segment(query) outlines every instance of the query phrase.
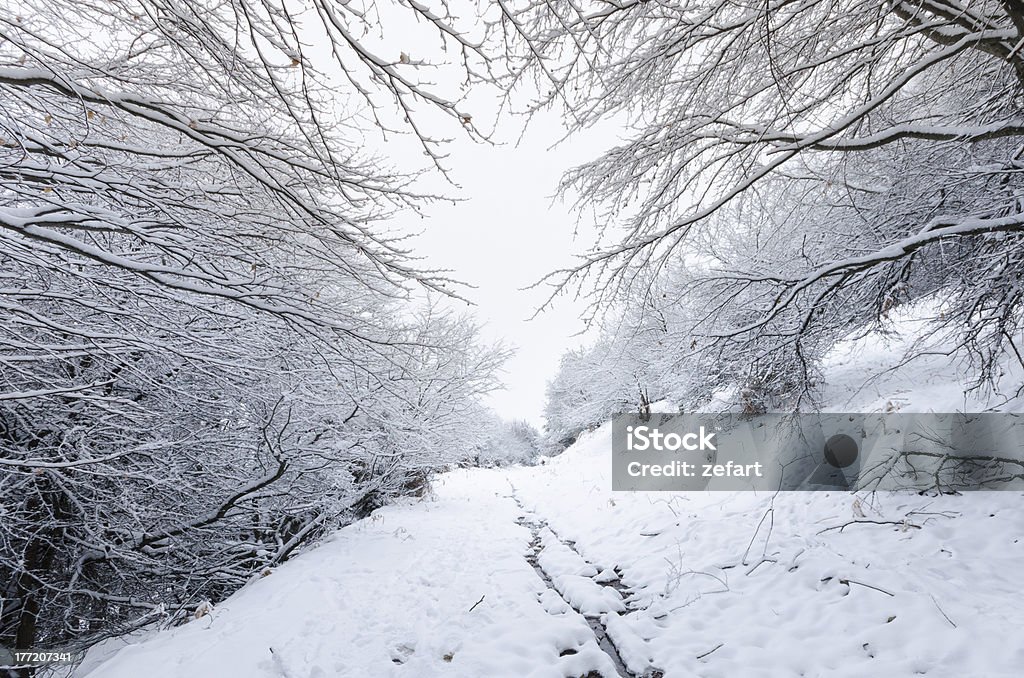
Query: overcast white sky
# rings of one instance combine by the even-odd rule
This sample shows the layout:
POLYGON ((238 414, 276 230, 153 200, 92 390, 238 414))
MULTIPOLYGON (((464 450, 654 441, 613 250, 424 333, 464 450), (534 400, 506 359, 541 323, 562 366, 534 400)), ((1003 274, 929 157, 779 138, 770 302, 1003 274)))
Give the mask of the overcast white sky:
MULTIPOLYGON (((523 118, 501 115, 491 144, 472 141, 451 119, 422 104, 414 112, 427 136, 453 138, 445 147, 448 156, 444 163, 457 186, 443 184, 435 174, 419 184, 419 189, 461 197, 463 201, 426 206, 427 219, 401 214, 393 224, 399 231, 421 233, 411 244, 423 267, 451 269, 451 277, 477 287, 462 291, 476 305, 470 309, 485 325, 485 339, 503 341, 517 351, 503 375, 507 390, 491 395, 489 404, 505 419, 524 418, 540 427, 546 381, 552 377, 564 350, 582 344, 580 315, 584 305, 564 295, 554 309, 528 320, 550 292, 543 289, 521 290, 548 273, 573 263, 573 255, 594 245, 593 223, 578 222, 567 205, 551 200, 563 171, 598 155, 617 140, 595 129, 551 148, 566 134, 558 111, 537 113, 522 137, 523 118)), ((383 59, 399 60, 400 53, 441 67, 425 66, 416 75, 432 83, 430 89, 461 100, 464 76, 457 51, 442 53, 435 30, 417 21, 407 10, 388 4, 375 6, 386 34, 373 27, 359 37, 383 59)), ((388 134, 385 141, 371 123, 363 142, 400 172, 424 166, 423 150, 410 134, 388 134)), ((458 104, 460 111, 474 114, 474 123, 487 132, 494 124, 499 91, 480 85, 458 104)), ((464 25, 479 28, 479 18, 469 17, 464 25)), ((392 129, 405 127, 398 119, 388 120, 392 129)), ((520 92, 519 108, 531 97, 520 92)), ((388 111, 387 96, 378 114, 388 111)), ((324 63, 330 68, 330 57, 325 48, 324 63)))
POLYGON ((554 113, 535 118, 517 145, 519 129, 513 120, 499 127, 498 137, 507 143, 491 145, 458 138, 449 145, 448 167, 464 202, 431 206, 414 249, 431 265, 451 269, 454 277, 477 287, 466 294, 476 305, 473 311, 486 325, 486 338, 504 340, 516 349, 516 356, 508 363, 504 377, 508 389, 492 395, 489 402, 504 418, 525 418, 540 427, 546 381, 553 376, 563 351, 582 342, 580 314, 584 305, 564 295, 554 309, 528 320, 549 293, 545 289, 521 290, 549 272, 572 263, 572 255, 593 245, 592 224, 581 222, 577 236, 577 219, 566 204, 551 201, 562 171, 599 153, 603 146, 597 132, 551 147, 564 133, 554 113))

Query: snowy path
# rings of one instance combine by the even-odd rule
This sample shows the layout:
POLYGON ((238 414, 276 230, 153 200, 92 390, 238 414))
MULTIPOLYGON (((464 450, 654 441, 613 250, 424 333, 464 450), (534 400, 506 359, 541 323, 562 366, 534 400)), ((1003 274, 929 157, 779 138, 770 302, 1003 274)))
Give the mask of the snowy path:
MULTIPOLYGON (((534 571, 530 545, 534 537, 503 476, 487 472, 447 479, 441 499, 379 509, 372 518, 344 530, 323 545, 250 586, 215 610, 213 614, 139 646, 128 647, 91 676, 139 676, 143 664, 147 678, 178 676, 308 678, 332 676, 618 676, 614 661, 601 649, 587 620, 567 605, 534 571)), ((560 563, 547 548, 541 554, 542 562, 560 563)))
POLYGON ((221 603, 211 615, 126 648, 88 675, 94 678, 198 678, 547 677, 810 677, 1019 676, 1024 654, 1018 631, 1024 623, 1024 598, 1018 580, 1024 553, 1024 500, 1016 491, 933 498, 909 495, 858 497, 844 493, 788 493, 775 498, 747 493, 639 494, 609 492, 607 476, 608 431, 602 428, 544 467, 458 471, 438 478, 435 497, 384 508, 221 603))
MULTIPOLYGON (((532 514, 527 514, 517 519, 518 523, 530 528, 533 538, 530 545, 532 552, 525 557, 549 590, 541 594, 541 600, 551 614, 570 614, 574 612, 584 616, 593 632, 598 645, 611 661, 614 675, 624 678, 633 674, 626 668, 616 646, 607 633, 607 614, 626 610, 626 606, 618 586, 619 576, 610 568, 603 571, 586 561, 575 551, 573 543, 562 540, 550 529, 547 521, 532 514)), ((572 648, 563 650, 563 654, 574 654, 579 650, 572 648)), ((525 508, 513 493, 513 498, 520 509, 525 508)), ((600 674, 600 667, 594 668, 600 674)))

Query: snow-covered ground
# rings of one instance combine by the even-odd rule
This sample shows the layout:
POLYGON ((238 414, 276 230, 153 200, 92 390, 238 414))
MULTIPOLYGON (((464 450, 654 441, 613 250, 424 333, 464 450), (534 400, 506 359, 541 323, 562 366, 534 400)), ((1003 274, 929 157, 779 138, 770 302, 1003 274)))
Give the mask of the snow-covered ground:
POLYGON ((603 428, 546 466, 528 469, 459 471, 439 478, 435 498, 385 508, 233 596, 208 616, 125 649, 88 675, 100 678, 403 676, 582 676, 593 670, 614 677, 615 667, 581 613, 604 615, 603 622, 627 669, 636 674, 661 670, 665 676, 1019 676, 1024 650, 1012 637, 1024 623, 1024 601, 1019 582, 1024 516, 1019 493, 974 493, 958 497, 876 496, 873 503, 847 494, 790 493, 773 498, 748 494, 653 495, 611 493, 608 489, 608 432, 603 428), (533 535, 522 519, 542 524, 539 562, 557 592, 527 562, 533 535), (893 520, 898 525, 854 524, 842 530, 832 528, 857 520, 893 520), (601 586, 594 578, 621 577, 621 587, 601 586))
MULTIPOLYGON (((610 429, 606 426, 585 435, 564 454, 539 467, 451 472, 436 479, 433 496, 381 509, 237 593, 205 617, 125 647, 104 663, 84 665, 78 675, 93 678, 302 678, 400 676, 661 676, 733 678, 811 676, 1019 676, 1024 665, 1024 597, 1018 575, 1024 556, 1024 503, 1020 492, 976 492, 938 498, 911 494, 787 493, 626 493, 610 491, 610 429)), ((900 352, 877 335, 840 346, 828 360, 828 404, 836 411, 943 411, 985 404, 964 399, 947 356, 932 356, 884 375, 900 352), (861 389, 865 373, 884 374, 861 389)))

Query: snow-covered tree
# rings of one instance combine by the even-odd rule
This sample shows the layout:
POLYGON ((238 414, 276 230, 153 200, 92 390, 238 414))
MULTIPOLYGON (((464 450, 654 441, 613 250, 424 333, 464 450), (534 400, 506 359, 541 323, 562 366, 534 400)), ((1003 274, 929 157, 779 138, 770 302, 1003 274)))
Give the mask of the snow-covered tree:
MULTIPOLYGON (((420 81, 418 61, 382 55, 374 21, 359 3, 250 1, 214 2, 16 0, 0 8, 0 597, 0 646, 65 646, 192 609, 207 599, 216 600, 328 529, 422 484, 425 474, 460 453, 441 439, 475 411, 475 398, 492 387, 504 351, 481 345, 472 322, 414 304, 423 292, 453 294, 445 276, 417 269, 398 232, 380 223, 427 198, 412 191, 409 177, 362 152, 364 124, 403 125, 435 164, 442 160, 441 144, 426 131, 447 117, 455 127, 473 133, 471 119, 446 92, 420 81)), ((401 6, 471 66, 475 47, 454 28, 454 19, 414 3, 401 6)))
POLYGON ((591 347, 571 350, 563 355, 557 372, 547 385, 544 415, 546 422, 545 454, 558 454, 574 441, 580 432, 602 423, 616 413, 634 410, 644 397, 643 385, 636 381, 633 365, 622 359, 619 349, 621 344, 602 338, 591 347))
POLYGON ((947 302, 939 320, 974 355, 981 379, 990 377, 1001 353, 1019 354, 1022 205, 1021 181, 1024 7, 1012 1, 907 0, 823 2, 555 2, 504 4, 494 30, 520 48, 511 62, 513 88, 537 84, 542 94, 536 106, 562 105, 576 130, 607 119, 625 120, 634 130, 622 144, 567 174, 561 188, 604 225, 600 245, 579 263, 549 278, 557 290, 579 284, 602 309, 643 297, 664 268, 682 263, 693 268, 689 288, 704 288, 708 320, 693 338, 700 347, 748 364, 754 387, 800 398, 814 383, 814 360, 835 337, 883 318, 891 307, 912 299, 940 293, 947 302))

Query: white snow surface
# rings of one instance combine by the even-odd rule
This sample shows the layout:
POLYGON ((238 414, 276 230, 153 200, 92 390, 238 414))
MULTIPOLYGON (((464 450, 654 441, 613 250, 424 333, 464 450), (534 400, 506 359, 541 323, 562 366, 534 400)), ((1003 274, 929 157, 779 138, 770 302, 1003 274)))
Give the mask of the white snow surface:
MULTIPOLYGON (((1024 504, 1021 492, 977 492, 937 497, 912 494, 786 493, 628 493, 610 491, 610 427, 586 433, 563 455, 531 468, 458 470, 438 477, 433 496, 383 508, 238 592, 205 617, 125 646, 104 662, 78 672, 90 678, 233 678, 605 676, 623 675, 715 678, 798 677, 1020 677, 1024 660, 1024 597, 1019 580, 1024 554, 1024 504), (593 626, 604 629, 617 651, 602 650, 593 626)), ((886 374, 900 354, 884 337, 874 335, 839 346, 828 361, 827 404, 835 411, 946 411, 984 406, 978 395, 965 398, 947 356, 929 357, 886 374), (883 375, 860 389, 866 373, 883 375)))

